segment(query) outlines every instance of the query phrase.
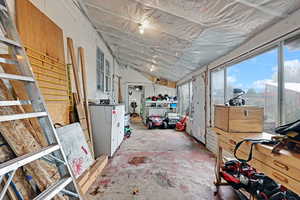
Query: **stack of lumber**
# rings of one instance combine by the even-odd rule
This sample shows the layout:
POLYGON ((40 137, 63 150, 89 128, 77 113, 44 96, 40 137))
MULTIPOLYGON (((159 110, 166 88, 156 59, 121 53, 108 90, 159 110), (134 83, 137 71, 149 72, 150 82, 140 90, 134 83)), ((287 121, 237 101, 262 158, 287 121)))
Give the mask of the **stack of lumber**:
POLYGON ((101 173, 107 164, 108 160, 108 157, 106 156, 100 156, 90 168, 90 169, 85 171, 77 180, 77 183, 80 188, 82 193, 85 194, 93 183, 95 182, 97 178, 101 173))
POLYGON ((67 38, 67 43, 68 49, 71 59, 73 72, 75 83, 77 93, 74 94, 75 100, 76 108, 80 124, 83 131, 85 135, 86 140, 89 146, 93 156, 94 157, 93 139, 92 135, 92 131, 90 117, 88 106, 87 91, 86 73, 85 68, 85 63, 84 50, 81 46, 79 49, 80 58, 81 62, 81 66, 83 90, 83 94, 82 95, 82 90, 81 88, 79 70, 76 57, 75 54, 73 41, 71 38, 67 38))

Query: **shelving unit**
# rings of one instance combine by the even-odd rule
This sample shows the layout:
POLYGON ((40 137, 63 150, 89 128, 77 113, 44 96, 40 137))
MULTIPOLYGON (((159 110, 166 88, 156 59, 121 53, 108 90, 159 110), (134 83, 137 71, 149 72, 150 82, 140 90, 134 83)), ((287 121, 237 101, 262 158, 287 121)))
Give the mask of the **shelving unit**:
POLYGON ((142 104, 143 109, 142 116, 143 123, 146 124, 147 117, 154 115, 164 116, 166 112, 176 112, 177 110, 178 101, 145 101, 143 106, 142 104), (175 108, 174 106, 173 108, 172 104, 176 104, 175 108))

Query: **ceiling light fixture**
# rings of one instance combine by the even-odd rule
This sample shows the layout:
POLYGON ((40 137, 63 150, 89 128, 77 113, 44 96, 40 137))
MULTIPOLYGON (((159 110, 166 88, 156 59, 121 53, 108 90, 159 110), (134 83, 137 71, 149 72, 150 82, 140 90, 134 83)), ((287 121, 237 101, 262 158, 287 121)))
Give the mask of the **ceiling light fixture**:
POLYGON ((153 72, 155 67, 154 65, 151 65, 150 71, 153 72))
POLYGON ((144 21, 138 24, 138 27, 140 34, 144 34, 145 28, 148 28, 149 26, 149 21, 148 20, 144 20, 144 21))
POLYGON ((144 34, 144 29, 141 24, 140 26, 139 24, 139 30, 140 34, 144 34))

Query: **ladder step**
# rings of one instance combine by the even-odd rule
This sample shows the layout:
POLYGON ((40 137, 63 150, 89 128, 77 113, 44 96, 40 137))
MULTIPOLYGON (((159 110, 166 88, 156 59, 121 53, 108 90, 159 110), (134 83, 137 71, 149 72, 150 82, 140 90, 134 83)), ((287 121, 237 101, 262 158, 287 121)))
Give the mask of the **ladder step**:
POLYGON ((53 152, 57 150, 59 150, 59 145, 56 144, 43 148, 37 152, 33 152, 10 160, 1 164, 0 165, 0 176, 5 174, 16 169, 25 165, 40 158, 53 152))
POLYGON ((16 60, 8 59, 4 58, 0 58, 0 63, 9 64, 18 64, 18 61, 16 60))
POLYGON ((15 80, 24 81, 33 82, 35 81, 32 77, 24 76, 10 74, 4 73, 0 73, 0 78, 3 79, 15 80))
POLYGON ((27 105, 31 104, 31 101, 27 100, 20 100, 15 101, 0 101, 0 107, 9 106, 16 106, 23 105, 27 105))
POLYGON ((49 187, 35 198, 33 199, 36 200, 50 200, 61 191, 69 184, 72 182, 72 178, 70 177, 66 178, 64 178, 59 181, 53 185, 49 187))
POLYGON ((23 119, 34 118, 39 117, 43 117, 47 116, 47 112, 37 112, 33 113, 29 113, 21 114, 8 115, 4 115, 0 116, 0 122, 10 121, 23 119))
POLYGON ((4 37, 0 36, 0 42, 1 42, 7 45, 10 45, 21 48, 23 47, 18 43, 15 41, 8 39, 4 37))

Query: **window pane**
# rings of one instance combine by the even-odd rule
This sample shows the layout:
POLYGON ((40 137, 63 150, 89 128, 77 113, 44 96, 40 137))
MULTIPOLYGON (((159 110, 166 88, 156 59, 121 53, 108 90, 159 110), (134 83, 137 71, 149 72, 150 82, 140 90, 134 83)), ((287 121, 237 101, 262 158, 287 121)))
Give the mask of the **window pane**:
POLYGON ((104 53, 99 49, 101 48, 97 48, 97 52, 96 56, 97 54, 96 61, 96 71, 97 75, 96 73, 97 81, 96 79, 97 89, 103 91, 104 91, 104 53))
POLYGON ((224 104, 224 70, 218 70, 220 71, 215 71, 211 73, 211 100, 212 104, 211 111, 211 121, 213 125, 214 113, 214 105, 217 104, 224 104))
POLYGON ((278 108, 277 103, 277 92, 278 88, 277 79, 278 66, 277 57, 277 48, 259 55, 237 64, 231 67, 227 68, 227 102, 233 95, 233 88, 239 88, 245 91, 246 93, 243 97, 246 101, 246 105, 254 105, 264 107, 264 128, 266 132, 272 132, 277 125, 277 112, 278 108))
POLYGON ((300 39, 299 37, 287 42, 285 46, 284 47, 284 59, 285 57, 284 66, 284 81, 285 79, 284 88, 284 105, 283 109, 284 121, 286 123, 292 122, 300 119, 300 39))

